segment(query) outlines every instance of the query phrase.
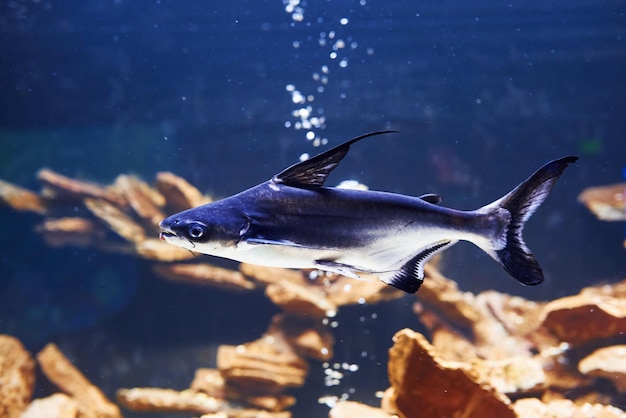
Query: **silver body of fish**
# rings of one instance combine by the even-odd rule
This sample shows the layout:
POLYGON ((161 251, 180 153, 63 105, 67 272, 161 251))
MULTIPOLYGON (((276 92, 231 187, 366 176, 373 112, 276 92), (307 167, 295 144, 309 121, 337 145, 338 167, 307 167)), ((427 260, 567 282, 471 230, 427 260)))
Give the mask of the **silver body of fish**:
POLYGON ((430 194, 416 197, 377 191, 339 189, 324 186, 327 177, 345 156, 352 144, 364 138, 394 131, 385 131, 365 134, 307 160, 291 166, 267 181, 233 196, 172 215, 162 221, 160 238, 171 244, 197 252, 259 265, 303 269, 318 269, 338 273, 359 279, 359 273, 373 274, 388 284, 410 293, 416 292, 423 281, 423 265, 432 256, 461 240, 472 242, 492 257, 512 276, 523 284, 534 285, 543 281, 543 274, 537 261, 523 241, 522 232, 524 224, 544 200, 567 165, 576 161, 577 157, 570 156, 549 162, 505 196, 477 210, 463 211, 440 206, 440 196, 430 194))

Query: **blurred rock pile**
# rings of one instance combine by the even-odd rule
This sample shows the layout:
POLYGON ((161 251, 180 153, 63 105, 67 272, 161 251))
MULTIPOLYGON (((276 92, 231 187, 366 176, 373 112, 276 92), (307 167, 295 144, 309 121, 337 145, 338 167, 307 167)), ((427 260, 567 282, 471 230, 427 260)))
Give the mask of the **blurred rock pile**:
MULTIPOLYGON (((428 337, 407 329, 395 334, 388 365, 390 386, 378 407, 347 401, 338 403, 330 410, 330 417, 544 417, 611 417, 626 416, 617 406, 626 404, 626 282, 583 289, 580 294, 544 303, 490 291, 476 295, 460 291, 454 282, 445 278, 431 266, 426 267, 427 276, 417 296, 415 312, 431 333, 428 337)), ((44 217, 36 229, 50 246, 85 246, 144 258, 154 262, 154 271, 165 279, 242 291, 264 289, 265 295, 281 309, 258 339, 235 346, 221 345, 216 358, 217 369, 198 369, 188 389, 180 391, 164 388, 118 389, 117 404, 135 411, 177 411, 204 417, 291 417, 288 408, 297 401, 287 391, 304 384, 309 370, 308 360, 330 360, 333 356, 333 334, 325 324, 343 305, 370 303, 401 297, 403 293, 376 281, 360 281, 330 274, 267 268, 241 264, 238 272, 206 264, 189 252, 157 240, 158 222, 168 214, 211 201, 186 181, 170 173, 158 173, 155 189, 134 176, 120 175, 110 187, 69 179, 47 169, 38 173, 43 189, 38 194, 0 180, 0 202, 16 210, 36 212, 44 217)), ((0 335, 0 416, 5 417, 119 417, 121 411, 95 387, 51 344, 36 356, 42 372, 61 391, 43 399, 32 400, 35 362, 15 338, 0 335)))

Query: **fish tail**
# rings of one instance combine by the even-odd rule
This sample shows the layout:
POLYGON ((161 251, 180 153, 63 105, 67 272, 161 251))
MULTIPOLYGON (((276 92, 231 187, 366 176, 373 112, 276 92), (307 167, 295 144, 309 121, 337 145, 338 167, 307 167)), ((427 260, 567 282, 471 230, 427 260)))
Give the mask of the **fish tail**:
POLYGON ((571 155, 547 163, 505 196, 478 210, 487 214, 493 214, 502 220, 502 226, 486 248, 484 244, 478 245, 493 258, 514 278, 525 285, 537 285, 544 280, 542 269, 532 253, 525 244, 522 234, 525 223, 547 197, 556 182, 567 166, 579 158, 571 155))

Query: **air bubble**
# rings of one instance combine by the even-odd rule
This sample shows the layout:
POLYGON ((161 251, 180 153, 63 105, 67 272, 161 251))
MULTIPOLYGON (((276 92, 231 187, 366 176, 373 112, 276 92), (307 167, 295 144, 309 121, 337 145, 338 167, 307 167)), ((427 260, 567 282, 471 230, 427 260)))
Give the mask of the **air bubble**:
POLYGON ((292 93, 292 102, 295 104, 300 104, 305 103, 305 97, 297 90, 292 93))
POLYGON ((332 50, 336 50, 345 48, 345 42, 342 40, 340 39, 336 41, 332 48, 334 49, 332 50))

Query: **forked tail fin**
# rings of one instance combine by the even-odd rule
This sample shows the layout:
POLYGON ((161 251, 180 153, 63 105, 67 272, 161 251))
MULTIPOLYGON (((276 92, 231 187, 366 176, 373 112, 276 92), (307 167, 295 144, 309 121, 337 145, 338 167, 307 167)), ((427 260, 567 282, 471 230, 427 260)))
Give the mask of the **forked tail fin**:
POLYGON ((525 223, 546 198, 557 180, 569 164, 577 161, 578 157, 568 156, 547 163, 509 193, 500 199, 478 210, 487 212, 507 210, 508 225, 503 229, 504 236, 497 237, 498 246, 494 241, 492 248, 482 248, 491 256, 514 278, 525 285, 537 285, 544 280, 541 268, 533 255, 524 242, 522 234, 525 223))

